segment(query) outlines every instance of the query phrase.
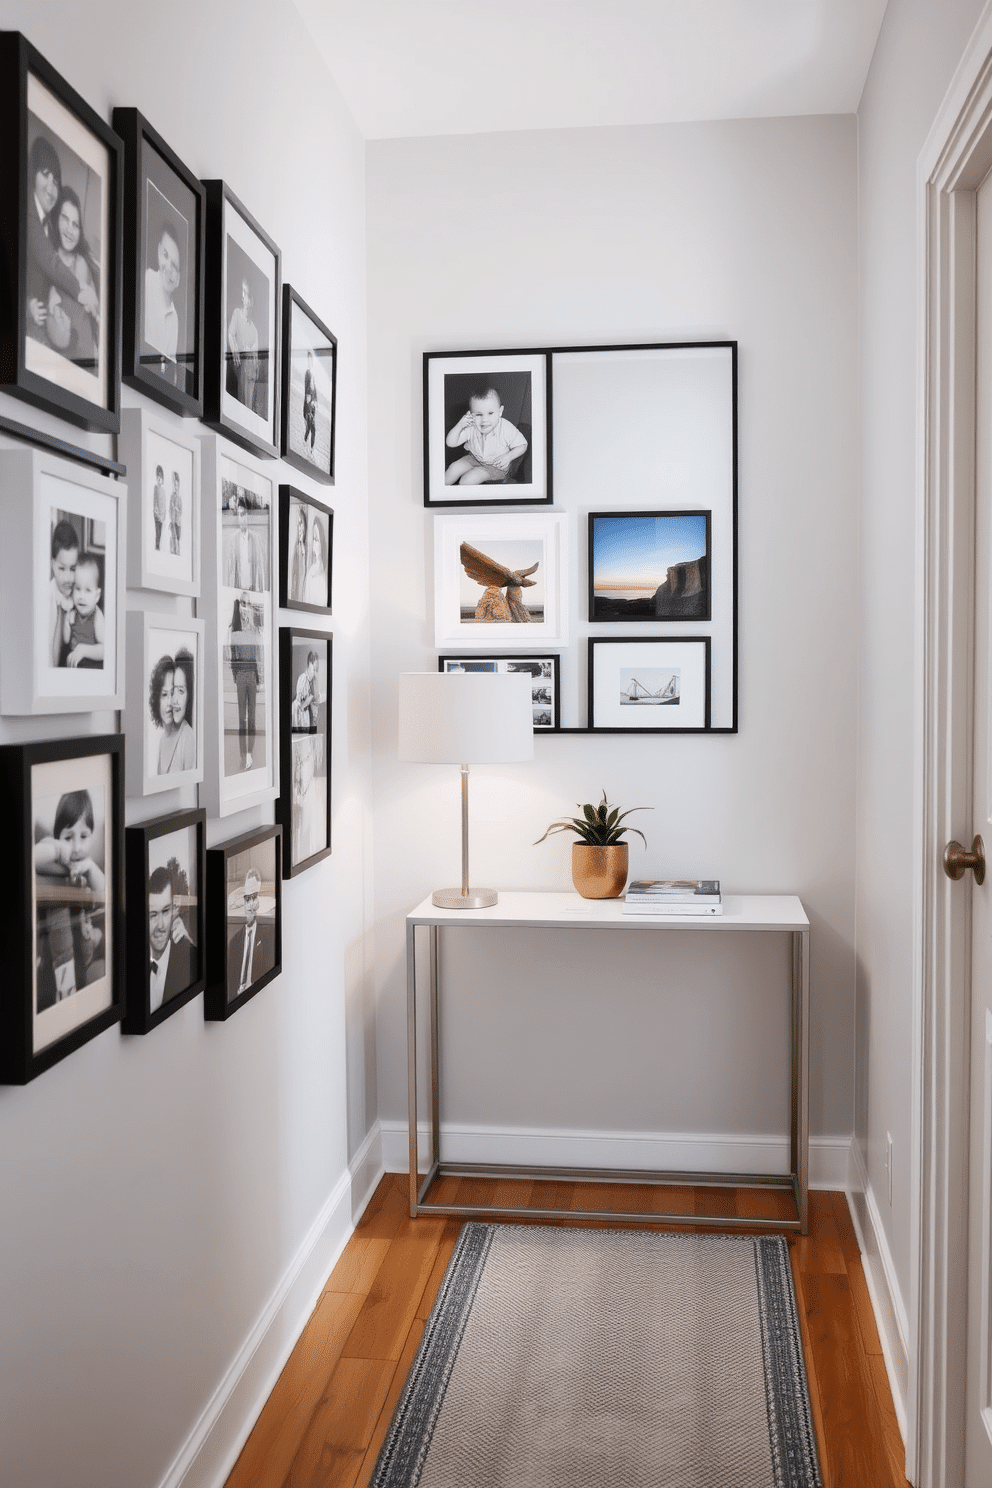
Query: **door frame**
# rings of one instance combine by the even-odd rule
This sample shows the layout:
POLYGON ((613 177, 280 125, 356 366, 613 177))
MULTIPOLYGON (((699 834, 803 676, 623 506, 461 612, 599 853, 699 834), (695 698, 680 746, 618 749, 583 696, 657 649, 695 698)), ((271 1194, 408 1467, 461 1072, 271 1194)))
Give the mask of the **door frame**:
POLYGON ((940 858, 950 838, 971 841, 974 612, 976 189, 992 166, 992 5, 989 1, 965 51, 918 162, 918 242, 921 246, 918 339, 916 653, 916 799, 914 803, 915 857, 910 1341, 908 1395, 907 1477, 921 1488, 956 1488, 963 1482, 968 1171, 969 1063, 970 894, 946 879, 940 858))

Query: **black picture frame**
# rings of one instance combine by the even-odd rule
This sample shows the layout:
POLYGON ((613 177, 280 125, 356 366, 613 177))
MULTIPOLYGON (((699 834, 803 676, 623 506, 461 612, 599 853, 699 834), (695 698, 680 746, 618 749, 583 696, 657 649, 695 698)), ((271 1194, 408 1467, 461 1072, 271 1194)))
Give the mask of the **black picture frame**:
POLYGON ((425 507, 516 506, 552 505, 552 358, 550 348, 520 350, 481 350, 423 353, 424 501, 425 507), (527 443, 523 454, 511 459, 505 473, 490 473, 467 447, 463 456, 448 441, 471 410, 473 396, 493 389, 500 398, 499 419, 527 443), (456 482, 449 483, 455 464, 462 460, 476 462, 456 482))
POLYGON ((8 842, 0 875, 0 932, 5 950, 5 974, 0 985, 0 1083, 24 1085, 121 1020, 124 1008, 124 742, 122 735, 101 735, 0 746, 0 792, 8 842))
POLYGON ((554 732, 560 730, 560 655, 551 652, 532 656, 519 654, 460 655, 439 655, 438 670, 444 672, 530 672, 534 680, 532 690, 533 727, 535 733, 554 732))
POLYGON ((591 637, 588 642, 587 706, 589 731, 609 733, 702 733, 711 730, 711 636, 653 635, 591 637))
POLYGON ((332 611, 333 559, 333 509, 296 487, 284 483, 279 488, 279 601, 280 607, 322 615, 330 615, 332 611), (323 545, 326 572, 322 582, 316 562, 315 535, 323 545), (301 512, 305 523, 302 551, 298 543, 302 533, 301 512), (316 602, 319 595, 324 595, 324 602, 316 602))
POLYGON ((0 387, 12 395, 84 428, 111 433, 119 430, 121 363, 120 333, 123 200, 123 144, 114 131, 19 32, 0 32, 0 291, 7 312, 0 316, 0 387), (36 201, 35 181, 44 180, 43 201, 36 201), (72 263, 61 260, 59 249, 71 254, 72 263))
POLYGON ((284 284, 283 290, 281 457, 302 472, 326 484, 334 484, 337 372, 337 339, 290 284, 284 284), (307 453, 308 435, 312 454, 307 453))
POLYGON ((333 636, 327 632, 283 626, 280 630, 280 795, 276 803, 276 818, 283 828, 283 874, 288 879, 317 864, 331 854, 331 723, 333 688, 333 636), (311 655, 317 657, 314 673, 306 662, 311 655))
POLYGON ((127 924, 126 957, 126 994, 122 1033, 146 1035, 198 995, 204 988, 206 976, 206 811, 197 809, 174 813, 125 829, 127 924), (155 944, 151 933, 154 916, 156 938, 166 934, 169 951, 163 984, 153 992, 151 960, 165 951, 155 944), (183 940, 173 941, 172 922, 179 915, 187 932, 183 940), (170 923, 163 923, 167 911, 170 923), (175 841, 185 836, 185 843, 175 841))
POLYGON ((711 511, 707 509, 645 510, 592 511, 588 515, 588 620, 594 623, 698 623, 712 619, 711 511), (597 581, 602 590, 604 579, 617 595, 597 593, 597 581), (632 589, 620 588, 624 578, 631 582, 632 589), (649 597, 645 591, 649 584, 656 586, 649 597), (637 597, 622 597, 635 592, 637 597))
POLYGON ((204 406, 204 329, 205 191, 199 180, 136 108, 114 108, 112 125, 124 143, 124 191, 122 380, 183 417, 201 418, 204 406), (164 307, 156 321, 156 294, 164 307))
POLYGON ((279 456, 281 359, 281 250, 223 180, 211 179, 202 182, 206 195, 205 365, 203 422, 248 450, 267 459, 279 456), (248 289, 238 306, 235 288, 239 283, 248 289))
POLYGON ((206 875, 208 911, 206 942, 207 981, 204 998, 204 1012, 206 1021, 226 1021, 282 972, 282 827, 278 824, 248 832, 218 847, 208 849, 206 875), (242 909, 249 872, 259 880, 257 921, 265 932, 251 952, 260 970, 244 987, 239 980, 245 953, 242 932, 248 916, 242 909))

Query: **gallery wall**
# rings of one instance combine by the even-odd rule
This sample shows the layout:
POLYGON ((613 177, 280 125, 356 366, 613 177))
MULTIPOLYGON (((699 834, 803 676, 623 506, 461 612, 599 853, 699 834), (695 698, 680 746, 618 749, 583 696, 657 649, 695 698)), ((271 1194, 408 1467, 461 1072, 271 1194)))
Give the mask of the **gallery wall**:
MULTIPOLYGON (((373 1010, 366 938, 370 874, 368 811, 368 523, 365 404, 364 147, 293 7, 219 0, 207 6, 181 0, 164 10, 109 0, 86 5, 0 0, 0 28, 20 30, 104 118, 117 106, 137 106, 197 176, 224 178, 283 251, 283 273, 339 338, 336 485, 308 487, 335 509, 333 619, 321 623, 335 637, 332 730, 332 856, 284 886, 283 973, 225 1024, 205 1024, 199 997, 144 1038, 111 1029, 23 1088, 0 1087, 0 1380, 0 1481, 22 1488, 98 1483, 103 1488, 216 1483, 252 1420, 375 1173, 368 1142, 376 1111, 373 1010)), ((0 741, 114 731, 118 716, 107 714, 0 719, 0 741)), ((0 413, 112 455, 113 444, 2 396, 0 413)), ((270 804, 209 821, 211 847, 274 817, 270 804)), ((195 787, 127 803, 128 823, 195 803, 195 787)), ((191 601, 131 590, 128 607, 189 614, 191 601)), ((307 478, 269 461, 272 476, 307 488, 307 478)), ((125 406, 144 401, 125 387, 125 406)))
MULTIPOLYGON (((538 736, 534 763, 472 771, 471 880, 504 888, 570 889, 568 837, 532 846, 549 822, 606 790, 612 802, 654 809, 633 819, 649 840, 631 845, 631 872, 720 877, 726 892, 798 893, 812 921, 811 1131, 824 1162, 845 1153, 853 1129, 854 837, 857 641, 857 141, 853 117, 372 141, 368 148, 370 486, 375 494, 372 582, 378 1092, 387 1165, 405 1167, 405 1032, 403 915, 433 889, 459 877, 457 771, 396 760, 397 675, 434 667, 431 514, 422 507, 422 352, 732 338, 739 343, 740 732, 735 736, 538 736)), ((696 1151, 725 1156, 732 1133, 767 1139, 787 1131, 787 959, 783 942, 738 945, 729 967, 715 945, 686 947, 673 932, 630 957, 588 933, 558 939, 552 953, 535 938, 461 934, 446 947, 442 1119, 476 1155, 545 1150, 616 1156, 633 1142, 652 1155, 674 1150, 665 1133, 696 1134, 696 1151)))

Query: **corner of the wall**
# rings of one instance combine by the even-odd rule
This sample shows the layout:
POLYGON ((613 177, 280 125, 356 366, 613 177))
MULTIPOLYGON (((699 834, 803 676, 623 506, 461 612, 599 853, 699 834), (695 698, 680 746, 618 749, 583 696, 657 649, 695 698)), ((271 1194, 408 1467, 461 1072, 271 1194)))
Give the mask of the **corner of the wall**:
POLYGON ((877 1326, 897 1420, 904 1444, 907 1440, 908 1418, 908 1377, 909 1355, 907 1309, 898 1284, 895 1267, 875 1197, 870 1184, 859 1144, 855 1140, 851 1148, 851 1183, 846 1191, 862 1259, 867 1288, 877 1326))

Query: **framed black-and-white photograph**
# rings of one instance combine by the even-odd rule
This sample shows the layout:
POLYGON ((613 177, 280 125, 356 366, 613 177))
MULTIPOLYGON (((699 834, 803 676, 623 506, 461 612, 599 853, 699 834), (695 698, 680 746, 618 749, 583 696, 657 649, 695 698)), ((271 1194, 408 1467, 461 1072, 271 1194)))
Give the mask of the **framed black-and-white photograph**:
POLYGON ((207 197, 206 291, 205 312, 205 422, 255 454, 273 458, 279 455, 279 386, 281 322, 281 254, 279 248, 222 180, 204 181, 207 197))
POLYGON ((283 290, 283 338, 281 455, 288 463, 316 479, 329 484, 334 484, 334 469, 337 339, 288 283, 283 290))
POLYGON ((282 827, 276 824, 251 832, 207 852, 207 894, 209 905, 207 932, 207 984, 205 996, 205 1016, 210 1021, 227 1019, 281 972, 282 930, 282 827))
POLYGON ((4 539, 0 547, 0 576, 3 584, 5 621, 0 630, 0 710, 8 714, 63 713, 122 707, 124 691, 124 653, 123 642, 127 487, 42 450, 23 449, 0 452, 0 501, 4 539))
POLYGON ((279 794, 273 568, 277 550, 275 484, 260 465, 213 438, 202 440, 203 499, 213 505, 204 522, 204 613, 212 618, 205 666, 207 765, 205 779, 210 815, 222 815, 274 798, 279 794))
POLYGON ((125 717, 128 739, 127 788, 129 796, 152 794, 201 781, 204 776, 203 680, 205 622, 191 617, 138 611, 127 616, 127 664, 129 683, 125 717))
POLYGON ((283 876, 290 877, 320 861, 331 852, 330 731, 332 671, 332 638, 328 633, 285 627, 280 629, 280 747, 281 791, 276 807, 276 817, 283 827, 283 876))
POLYGON ((124 140, 123 379, 176 413, 199 418, 203 411, 203 333, 205 226, 205 194, 201 183, 136 108, 116 108, 113 112, 114 129, 124 140))
POLYGON ((4 944, 5 972, 0 987, 0 1082, 24 1084, 121 1019, 124 999, 123 910, 124 740, 115 735, 0 746, 0 796, 6 829, 7 874, 0 902, 0 931, 4 944))
POLYGON ((280 507, 280 551, 279 602, 282 607, 327 615, 331 613, 332 599, 333 510, 295 487, 282 484, 279 489, 280 507))
POLYGON ((0 319, 0 387, 40 407, 91 429, 115 433, 119 425, 122 192, 122 144, 114 131, 18 32, 0 32, 0 149, 5 190, 0 194, 0 273, 7 312, 0 319))
POLYGON ((559 513, 495 514, 468 513, 435 516, 435 646, 492 650, 501 644, 530 649, 565 644, 568 635, 566 518, 559 513))
POLYGON ((589 728, 613 731, 652 732, 702 730, 710 727, 710 636, 687 638, 590 638, 588 654, 589 728))
POLYGON ((591 512, 588 517, 588 619, 595 622, 707 621, 711 618, 710 549, 711 514, 708 510, 670 511, 624 511, 591 512))
POLYGON ((484 657, 440 656, 438 660, 439 671, 471 674, 480 672, 520 674, 530 675, 532 681, 531 693, 534 731, 538 732, 558 729, 560 725, 559 668, 560 657, 556 654, 544 656, 488 656, 484 657))
POLYGON ((424 354, 425 506, 551 504, 552 498, 551 419, 551 356, 549 351, 485 351, 424 354))
POLYGON ((130 586, 196 597, 200 592, 200 443, 189 428, 156 416, 141 408, 124 408, 121 415, 120 456, 127 466, 130 492, 129 507, 128 577, 130 586))
POLYGON ((205 984, 205 848, 206 814, 203 809, 179 812, 125 829, 127 907, 126 992, 123 1033, 146 1034, 197 995, 205 984))

